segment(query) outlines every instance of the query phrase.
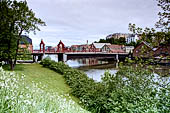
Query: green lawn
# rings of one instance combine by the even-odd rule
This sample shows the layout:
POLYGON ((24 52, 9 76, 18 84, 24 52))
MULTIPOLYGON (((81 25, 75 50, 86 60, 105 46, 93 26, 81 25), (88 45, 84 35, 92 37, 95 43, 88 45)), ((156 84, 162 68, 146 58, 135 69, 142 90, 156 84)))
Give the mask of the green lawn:
MULTIPOLYGON (((39 86, 40 88, 45 85, 45 89, 44 87, 43 90, 51 92, 51 91, 56 92, 57 92, 62 95, 68 94, 70 90, 69 86, 66 84, 64 78, 59 74, 55 72, 54 71, 47 68, 42 67, 40 64, 17 64, 14 70, 15 72, 20 74, 24 74, 25 76, 26 83, 31 84, 32 82, 39 83, 39 86)), ((78 103, 78 99, 73 96, 71 96, 71 99, 75 101, 77 103, 78 103)), ((77 104, 77 107, 79 107, 81 106, 77 104)), ((7 69, 6 65, 4 68, 7 69)), ((69 100, 69 99, 67 96, 66 98, 69 100)))
POLYGON ((44 85, 47 87, 43 89, 45 90, 50 91, 52 91, 50 90, 56 91, 61 94, 64 94, 69 93, 70 88, 66 84, 64 78, 59 74, 47 68, 42 67, 40 64, 20 64, 16 65, 14 72, 15 71, 17 73, 24 74, 26 78, 26 82, 31 83, 33 80, 35 83, 39 83, 43 86, 44 85))

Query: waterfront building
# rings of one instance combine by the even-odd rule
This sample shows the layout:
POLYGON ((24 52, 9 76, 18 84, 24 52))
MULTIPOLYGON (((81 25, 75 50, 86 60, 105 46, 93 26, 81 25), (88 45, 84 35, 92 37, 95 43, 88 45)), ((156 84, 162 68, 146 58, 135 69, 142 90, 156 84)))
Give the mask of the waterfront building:
POLYGON ((134 49, 134 46, 125 46, 125 52, 128 53, 132 53, 134 49))
POLYGON ((160 45, 154 52, 154 57, 170 57, 170 44, 165 44, 167 45, 160 45))
POLYGON ((160 57, 158 58, 165 57, 163 58, 167 57, 170 57, 170 44, 162 45, 161 45, 158 47, 152 47, 150 44, 143 41, 134 49, 133 53, 133 57, 147 57, 145 58, 156 57, 154 58, 158 57, 156 58, 160 57))
POLYGON ((19 52, 23 52, 25 50, 31 53, 33 50, 33 48, 32 39, 25 35, 21 35, 21 40, 19 46, 19 52))
POLYGON ((77 52, 88 52, 89 51, 89 47, 91 47, 87 44, 82 44, 84 45, 73 45, 70 47, 70 51, 77 52))
POLYGON ((133 51, 133 57, 139 57, 148 58, 153 56, 155 48, 152 47, 149 43, 142 41, 133 51))
POLYGON ((102 47, 105 45, 112 45, 109 43, 92 43, 90 46, 90 50, 88 51, 93 52, 101 52, 102 47))
POLYGON ((124 46, 125 45, 104 45, 101 49, 102 52, 111 53, 125 53, 124 46))

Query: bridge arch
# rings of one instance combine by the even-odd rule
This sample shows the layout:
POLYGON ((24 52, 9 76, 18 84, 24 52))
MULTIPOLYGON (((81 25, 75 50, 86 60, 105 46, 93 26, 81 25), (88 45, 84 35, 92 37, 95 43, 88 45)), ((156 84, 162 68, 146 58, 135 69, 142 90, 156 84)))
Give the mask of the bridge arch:
POLYGON ((64 43, 60 40, 59 44, 57 46, 57 52, 63 53, 65 49, 65 47, 64 43))
POLYGON ((44 54, 45 50, 45 42, 44 44, 43 39, 41 39, 40 48, 40 53, 42 51, 44 54))

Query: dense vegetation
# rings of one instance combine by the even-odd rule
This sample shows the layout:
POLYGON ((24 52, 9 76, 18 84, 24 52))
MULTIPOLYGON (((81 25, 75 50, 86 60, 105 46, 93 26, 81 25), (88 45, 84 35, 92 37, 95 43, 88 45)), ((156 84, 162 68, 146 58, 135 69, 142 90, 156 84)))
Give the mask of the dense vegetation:
POLYGON ((152 73, 151 68, 147 69, 144 68, 142 64, 134 68, 135 67, 129 66, 121 66, 120 64, 120 70, 114 75, 112 75, 108 72, 106 72, 102 78, 102 82, 97 82, 87 77, 87 75, 79 70, 73 69, 61 62, 57 63, 53 61, 48 58, 46 58, 40 63, 45 67, 47 67, 59 73, 63 74, 64 77, 68 85, 72 88, 71 90, 71 94, 72 94, 80 99, 81 103, 90 111, 94 112, 95 113, 105 113, 128 112, 139 112, 137 113, 150 112, 155 113, 159 112, 164 113, 168 113, 170 110, 170 88, 169 81, 166 81, 166 79, 162 79, 161 77, 157 76, 152 73))
POLYGON ((125 37, 120 37, 119 39, 111 38, 105 39, 101 39, 97 42, 100 43, 108 43, 121 45, 132 46, 136 47, 141 41, 136 42, 126 43, 125 37))

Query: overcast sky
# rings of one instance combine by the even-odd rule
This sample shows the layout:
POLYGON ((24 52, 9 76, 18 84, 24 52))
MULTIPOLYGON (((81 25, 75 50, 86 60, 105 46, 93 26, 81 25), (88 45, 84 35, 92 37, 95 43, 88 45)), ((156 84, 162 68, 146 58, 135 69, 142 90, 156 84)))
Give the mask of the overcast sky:
POLYGON ((154 25, 158 19, 158 15, 159 9, 156 0, 27 0, 29 7, 35 12, 36 16, 40 18, 45 22, 47 26, 39 28, 42 30, 37 32, 36 35, 30 34, 29 35, 33 40, 34 47, 37 47, 39 44, 41 39, 43 39, 47 47, 49 45, 56 46, 60 40, 62 40, 67 47, 74 44, 85 44, 88 39, 90 44, 94 41, 98 41, 100 38, 104 38, 108 35, 114 33, 129 33, 128 28, 128 23, 134 23, 140 27, 154 27, 154 25))

